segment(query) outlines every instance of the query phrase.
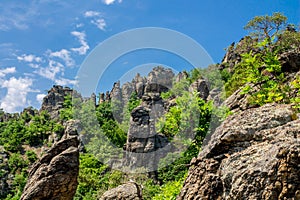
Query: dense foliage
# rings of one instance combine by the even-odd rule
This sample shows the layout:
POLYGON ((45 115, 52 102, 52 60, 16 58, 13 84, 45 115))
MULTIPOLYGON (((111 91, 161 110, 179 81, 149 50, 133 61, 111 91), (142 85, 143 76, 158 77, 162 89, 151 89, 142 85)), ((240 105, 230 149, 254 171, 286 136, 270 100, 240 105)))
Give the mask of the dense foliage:
POLYGON ((285 42, 290 40, 286 38, 291 38, 295 44, 300 43, 300 32, 291 32, 287 29, 276 39, 271 40, 271 42, 267 39, 257 43, 254 48, 258 48, 260 51, 255 53, 251 51, 241 55, 241 61, 234 68, 230 76, 227 80, 225 85, 226 95, 228 96, 240 88, 241 90, 240 94, 245 94, 249 95, 248 100, 250 104, 260 106, 264 104, 273 102, 280 103, 296 103, 295 107, 299 107, 299 93, 297 93, 299 86, 299 77, 295 77, 290 83, 291 78, 289 74, 293 69, 283 69, 283 68, 279 60, 279 54, 288 50, 299 51, 299 46, 287 46, 285 42))
MULTIPOLYGON (((180 191, 188 170, 190 161, 201 151, 203 140, 207 134, 211 133, 217 125, 229 115, 230 111, 225 107, 215 107, 214 102, 201 99, 198 93, 189 91, 190 85, 200 78, 206 80, 209 84, 210 89, 224 90, 222 98, 228 97, 237 91, 242 95, 246 95, 250 104, 256 106, 274 102, 279 103, 293 103, 295 108, 300 109, 300 75, 295 76, 297 69, 287 69, 280 63, 280 54, 287 52, 300 52, 300 34, 293 25, 286 26, 286 17, 279 13, 275 13, 271 16, 259 16, 250 21, 245 28, 253 31, 239 48, 241 52, 240 59, 231 66, 224 64, 225 67, 221 68, 217 65, 212 65, 205 69, 196 68, 188 72, 184 70, 182 80, 173 83, 173 87, 167 92, 161 94, 163 100, 171 104, 164 116, 157 123, 156 129, 176 145, 180 141, 185 148, 179 153, 170 154, 160 161, 156 179, 152 179, 146 174, 127 174, 113 169, 105 163, 112 155, 118 158, 122 158, 122 147, 126 143, 131 111, 141 104, 141 99, 134 92, 126 104, 121 106, 121 102, 104 102, 95 107, 93 102, 65 96, 63 107, 60 111, 60 118, 55 121, 51 120, 49 114, 44 111, 40 112, 35 110, 33 114, 29 112, 24 112, 19 115, 11 115, 9 119, 0 121, 0 179, 9 178, 11 185, 10 190, 2 194, 1 199, 19 199, 26 182, 29 167, 40 157, 37 150, 42 147, 50 147, 53 141, 48 139, 54 135, 59 140, 64 130, 62 123, 72 119, 79 119, 84 128, 81 132, 84 148, 80 155, 80 162, 79 183, 74 200, 88 200, 97 199, 106 191, 132 179, 143 187, 143 199, 174 199, 180 191), (169 165, 170 161, 175 155, 176 159, 169 165), (8 156, 1 157, 5 152, 8 156)), ((4 112, 0 109, 0 118, 4 116, 4 112)), ((233 44, 232 49, 237 48, 233 44)))
POLYGON ((37 159, 37 155, 35 150, 43 145, 50 146, 52 142, 48 140, 50 135, 54 134, 60 137, 63 131, 63 127, 61 124, 51 120, 49 115, 44 111, 38 113, 35 109, 33 115, 25 111, 19 115, 16 115, 7 121, 0 122, 0 146, 3 146, 5 150, 9 155, 7 160, 8 170, 6 169, 4 162, 0 167, 0 178, 4 178, 9 174, 13 175, 12 182, 12 188, 10 191, 6 191, 5 195, 0 198, 13 199, 19 199, 24 186, 25 186, 28 173, 28 167, 37 159))

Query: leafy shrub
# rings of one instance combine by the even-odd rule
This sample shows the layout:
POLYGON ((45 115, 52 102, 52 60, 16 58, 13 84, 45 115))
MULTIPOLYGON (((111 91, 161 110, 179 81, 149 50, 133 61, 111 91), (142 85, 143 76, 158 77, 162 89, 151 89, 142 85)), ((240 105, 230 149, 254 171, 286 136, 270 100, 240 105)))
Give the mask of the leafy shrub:
POLYGON ((23 158, 21 154, 17 153, 12 153, 9 158, 8 162, 8 166, 9 166, 11 172, 13 173, 17 171, 18 170, 23 169, 23 168, 28 166, 28 162, 23 158))
POLYGON ((180 179, 181 180, 173 181, 169 182, 165 184, 161 187, 161 192, 157 194, 153 197, 153 200, 175 200, 177 195, 179 194, 181 189, 183 185, 184 179, 185 176, 180 179))
POLYGON ((32 163, 36 161, 37 160, 37 156, 35 152, 31 150, 28 151, 27 150, 25 154, 27 158, 31 163, 32 163))

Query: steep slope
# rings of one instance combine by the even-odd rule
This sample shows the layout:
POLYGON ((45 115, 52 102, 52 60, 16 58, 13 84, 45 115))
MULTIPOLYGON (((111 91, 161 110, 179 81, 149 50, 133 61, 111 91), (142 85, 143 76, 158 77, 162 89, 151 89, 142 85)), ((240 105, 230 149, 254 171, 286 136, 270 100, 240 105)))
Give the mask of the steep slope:
POLYGON ((178 200, 185 199, 300 199, 300 122, 299 118, 300 98, 300 51, 299 47, 300 41, 300 33, 293 29, 286 29, 274 40, 260 40, 245 36, 237 45, 233 43, 229 48, 219 68, 225 82, 226 96, 224 103, 234 114, 226 119, 207 139, 209 143, 204 146, 198 157, 192 160, 188 176, 180 193, 177 197, 178 200))
POLYGON ((65 128, 65 132, 62 140, 54 144, 54 146, 39 160, 34 164, 30 170, 28 180, 21 197, 22 200, 33 200, 46 199, 53 200, 51 199, 72 200, 75 193, 78 183, 77 179, 79 171, 79 142, 77 130, 78 130, 78 122, 69 120, 65 128))
POLYGON ((300 121, 290 105, 286 105, 268 104, 259 108, 252 108, 229 117, 217 129, 212 136, 209 143, 203 148, 198 157, 191 162, 192 167, 190 167, 189 174, 177 199, 289 199, 300 199, 300 170, 299 166, 300 154, 300 121))

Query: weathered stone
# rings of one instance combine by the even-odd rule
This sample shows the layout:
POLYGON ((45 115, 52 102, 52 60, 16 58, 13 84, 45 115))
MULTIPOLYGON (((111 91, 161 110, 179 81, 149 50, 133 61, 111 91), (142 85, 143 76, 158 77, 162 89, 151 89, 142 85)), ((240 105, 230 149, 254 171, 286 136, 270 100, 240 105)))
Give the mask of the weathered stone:
POLYGON ((159 160, 164 155, 161 151, 159 152, 158 150, 167 146, 168 145, 168 141, 166 137, 162 135, 157 133, 155 129, 155 124, 158 118, 162 116, 163 110, 163 105, 157 102, 158 101, 153 102, 149 101, 149 104, 144 106, 140 106, 136 108, 131 112, 131 116, 130 125, 127 137, 127 142, 124 149, 126 150, 126 155, 124 159, 124 165, 131 169, 135 170, 139 168, 143 168, 147 171, 155 171, 159 160))
POLYGON ((108 102, 111 100, 109 91, 107 91, 105 95, 105 101, 108 102))
POLYGON ((17 119, 21 116, 20 115, 19 113, 8 113, 2 112, 4 113, 0 113, 0 122, 6 122, 13 119, 17 119))
POLYGON ((104 102, 105 102, 105 97, 104 93, 100 93, 99 98, 98 104, 100 104, 104 102))
POLYGON ((91 97, 90 98, 93 103, 94 106, 96 106, 96 97, 95 93, 92 93, 91 97))
POLYGON ((249 96, 249 95, 241 93, 242 89, 238 89, 223 102, 223 105, 229 108, 230 110, 235 111, 243 111, 249 108, 254 107, 254 105, 250 105, 248 100, 249 96))
POLYGON ((209 92, 209 96, 207 98, 208 101, 212 100, 215 106, 220 106, 223 102, 223 100, 221 96, 222 92, 222 89, 220 88, 215 88, 210 91, 209 92))
POLYGON ((298 72, 300 69, 300 52, 294 51, 296 50, 292 50, 290 51, 284 52, 280 54, 278 58, 281 63, 283 73, 284 72, 298 72))
POLYGON ((73 95, 74 91, 71 89, 67 87, 57 86, 59 85, 54 85, 48 92, 48 94, 44 97, 41 109, 39 110, 42 111, 47 111, 50 115, 51 119, 59 119, 59 110, 63 108, 64 98, 65 96, 69 95, 73 95))
POLYGON ((100 199, 101 200, 142 200, 142 191, 140 186, 134 182, 129 182, 112 189, 105 192, 100 199))
POLYGON ((233 68, 242 60, 242 54, 247 53, 251 51, 253 54, 259 52, 260 50, 259 48, 255 46, 257 42, 257 40, 250 37, 251 36, 245 36, 247 37, 243 37, 235 46, 235 43, 233 43, 229 46, 225 55, 223 59, 221 64, 219 66, 220 69, 224 69, 225 68, 230 72, 232 72, 233 68))
POLYGON ((124 161, 124 165, 133 170, 143 168, 147 172, 156 171, 159 159, 165 156, 169 149, 168 140, 165 136, 157 133, 156 131, 155 124, 160 117, 165 113, 165 103, 160 96, 160 93, 167 91, 172 84, 172 80, 174 76, 173 72, 169 69, 165 69, 160 67, 155 67, 149 74, 147 81, 145 90, 142 97, 142 104, 136 108, 131 112, 131 116, 129 130, 127 136, 127 141, 124 147, 126 151, 124 161))
POLYGON ((175 75, 174 74, 171 69, 167 69, 162 67, 156 67, 148 74, 147 81, 145 89, 145 93, 153 92, 157 92, 159 93, 168 91, 172 86, 173 79, 175 75))
POLYGON ((115 82, 112 89, 110 93, 110 97, 112 101, 117 101, 122 102, 122 94, 120 86, 120 81, 116 82, 115 82))
POLYGON ((55 200, 69 200, 73 199, 78 184, 77 179, 79 171, 79 148, 78 150, 79 142, 78 137, 74 130, 73 121, 66 124, 73 126, 71 127, 66 127, 65 135, 62 140, 57 143, 39 160, 34 164, 29 173, 29 176, 21 198, 23 200, 38 200, 42 199, 55 200))
POLYGON ((132 83, 126 82, 128 83, 124 83, 122 86, 122 96, 123 104, 126 105, 130 98, 133 92, 135 92, 135 90, 132 83))
POLYGON ((79 120, 69 120, 64 124, 65 128, 64 138, 66 138, 70 136, 78 135, 78 133, 80 133, 82 129, 81 125, 79 120))
POLYGON ((175 80, 175 82, 179 82, 183 80, 188 78, 188 73, 185 71, 181 72, 180 72, 176 75, 175 80))
POLYGON ((204 146, 197 159, 192 160, 189 174, 177 199, 296 199, 300 189, 300 170, 299 166, 300 154, 300 120, 293 117, 294 112, 290 105, 282 105, 270 104, 257 108, 252 108, 229 117, 216 130, 211 136, 208 145, 204 146))
POLYGON ((27 114, 31 116, 35 116, 38 112, 37 110, 32 107, 26 107, 28 108, 24 108, 24 109, 21 113, 21 115, 26 113, 27 114))
POLYGON ((133 80, 132 83, 134 86, 135 92, 136 92, 138 97, 141 98, 144 94, 144 90, 146 82, 146 78, 141 76, 138 72, 137 74, 133 80))
POLYGON ((189 92, 197 92, 199 93, 199 97, 203 99, 203 100, 207 100, 207 98, 209 95, 209 88, 208 83, 203 79, 201 78, 197 80, 190 85, 189 92))

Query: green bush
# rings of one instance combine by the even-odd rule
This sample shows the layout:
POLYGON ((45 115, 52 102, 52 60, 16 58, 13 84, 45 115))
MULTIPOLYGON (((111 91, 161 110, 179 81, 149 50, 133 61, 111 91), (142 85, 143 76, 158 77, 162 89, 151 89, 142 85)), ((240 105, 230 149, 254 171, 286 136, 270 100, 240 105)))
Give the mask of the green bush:
POLYGON ((27 150, 25 154, 27 158, 30 162, 31 163, 35 162, 37 160, 37 156, 35 152, 31 150, 28 151, 27 150))
POLYGON ((177 195, 179 194, 181 189, 183 185, 184 179, 185 176, 180 179, 181 180, 173 181, 169 182, 165 184, 161 187, 161 192, 155 195, 152 199, 155 200, 176 200, 177 195))

